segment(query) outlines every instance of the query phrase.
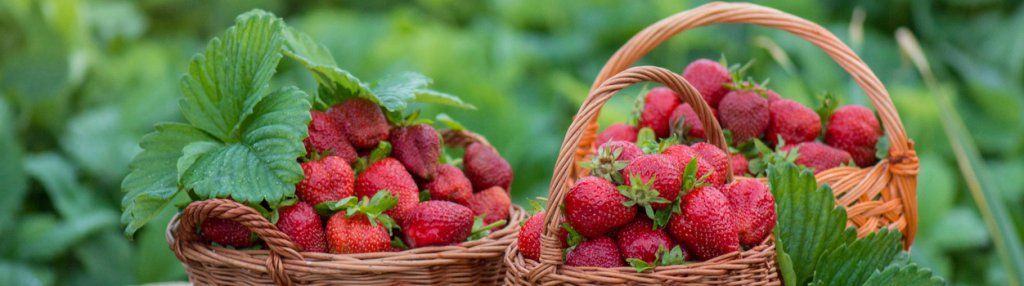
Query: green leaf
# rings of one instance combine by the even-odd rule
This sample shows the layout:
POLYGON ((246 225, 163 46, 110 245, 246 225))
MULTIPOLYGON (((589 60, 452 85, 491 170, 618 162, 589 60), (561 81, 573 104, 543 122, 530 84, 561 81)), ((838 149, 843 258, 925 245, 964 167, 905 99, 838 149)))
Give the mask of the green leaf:
POLYGON ((472 228, 471 234, 467 239, 467 241, 477 240, 485 237, 489 235, 492 230, 503 226, 507 223, 504 219, 493 222, 487 225, 484 225, 484 215, 481 215, 474 218, 474 222, 472 228))
POLYGON ((660 146, 657 141, 657 137, 652 129, 647 127, 643 127, 638 132, 636 144, 646 154, 655 154, 659 153, 660 146))
POLYGON ((144 150, 134 157, 129 166, 130 171, 122 183, 121 187, 126 193, 121 202, 122 210, 121 223, 125 225, 125 233, 130 236, 142 226, 155 217, 163 209, 171 203, 171 199, 179 192, 176 165, 184 147, 193 142, 215 140, 207 134, 191 126, 179 123, 162 123, 155 126, 155 131, 146 135, 141 139, 140 147, 144 150))
POLYGON ((81 213, 99 209, 98 200, 95 196, 95 192, 80 184, 75 166, 56 153, 43 153, 29 156, 25 158, 25 169, 29 175, 42 184, 44 189, 57 211, 63 218, 70 219, 81 215, 81 213))
POLYGON ((286 87, 265 97, 253 109, 252 115, 242 122, 240 142, 229 144, 216 148, 205 146, 198 148, 207 152, 198 155, 185 154, 191 156, 197 156, 195 161, 181 177, 181 184, 187 189, 191 189, 202 198, 221 198, 230 197, 239 202, 257 204, 265 200, 274 208, 283 198, 294 195, 294 185, 303 179, 302 169, 296 159, 305 155, 305 150, 301 140, 306 136, 306 126, 311 119, 309 112, 310 106, 303 92, 294 87, 286 87))
POLYGON ((655 268, 655 265, 647 263, 647 262, 637 258, 628 258, 627 261, 635 270, 638 273, 653 269, 655 268))
POLYGON ((103 231, 95 234, 90 238, 75 246, 74 255, 78 262, 82 263, 85 272, 95 284, 110 285, 124 285, 135 284, 133 270, 135 265, 132 259, 134 254, 132 246, 125 237, 121 236, 113 229, 108 228, 103 231))
POLYGON ((166 281, 182 280, 186 277, 183 266, 177 259, 172 251, 168 248, 165 234, 167 224, 177 211, 175 208, 164 208, 147 227, 143 228, 140 233, 135 237, 138 244, 138 251, 136 256, 135 271, 138 278, 138 283, 152 283, 166 281))
POLYGON ((281 32, 283 24, 280 19, 265 11, 255 10, 237 17, 235 25, 227 30, 222 37, 211 40, 203 52, 195 56, 190 64, 188 73, 181 81, 181 88, 185 97, 180 101, 180 107, 185 118, 193 125, 226 142, 235 142, 242 122, 249 117, 255 107, 267 93, 265 92, 280 60, 284 39, 281 32))
POLYGON ((783 283, 790 286, 799 285, 796 281, 796 275, 795 270, 791 256, 785 251, 783 243, 778 236, 779 228, 775 228, 773 232, 776 249, 776 260, 779 268, 779 272, 783 283))
POLYGON ((405 72, 395 75, 387 76, 376 84, 372 89, 373 93, 376 97, 378 103, 388 111, 393 112, 404 110, 407 106, 408 102, 416 98, 418 92, 422 90, 432 82, 429 78, 421 74, 413 72, 405 72))
POLYGON ((312 73, 318 83, 317 108, 322 110, 339 103, 349 98, 358 96, 368 99, 378 104, 382 103, 371 90, 369 85, 363 82, 348 71, 339 68, 328 49, 307 35, 290 28, 286 28, 284 33, 286 41, 285 55, 297 61, 312 73))
POLYGON ((32 215, 23 217, 15 234, 18 248, 15 252, 18 258, 31 261, 43 262, 52 261, 97 231, 114 227, 117 223, 117 215, 111 211, 93 211, 91 212, 84 212, 73 217, 59 220, 54 216, 49 214, 43 215, 32 215))
POLYGON ((460 123, 448 115, 444 113, 439 113, 441 114, 436 115, 435 120, 444 124, 447 128, 451 130, 456 131, 466 130, 466 128, 460 123))
POLYGON ((882 269, 891 262, 901 248, 901 234, 896 230, 882 229, 877 232, 870 234, 866 237, 827 251, 823 254, 819 265, 815 271, 813 285, 861 285, 876 271, 882 269))
MULTIPOLYGON (((22 151, 13 123, 14 117, 4 98, 0 96, 0 175, 0 184, 4 189, 4 195, 0 197, 0 232, 6 233, 16 222, 16 215, 21 208, 27 189, 27 180, 22 161, 22 151)), ((7 248, 6 238, 0 238, 0 249, 7 248)))
POLYGON ((908 286, 921 285, 946 285, 945 281, 939 277, 933 276, 931 270, 924 268, 912 263, 908 264, 893 264, 887 267, 882 271, 875 271, 863 285, 867 286, 880 285, 904 285, 908 286))
POLYGON ((392 238, 391 242, 391 246, 398 249, 405 250, 409 249, 409 248, 404 242, 402 239, 396 236, 397 237, 392 238))
POLYGON ((458 97, 453 95, 429 89, 420 89, 415 91, 415 95, 414 102, 431 103, 455 107, 465 109, 474 110, 478 109, 473 105, 465 102, 458 97))
POLYGON ((33 270, 33 269, 26 265, 18 262, 0 261, 0 285, 41 286, 48 284, 44 282, 44 278, 40 277, 33 270))
POLYGON ((568 223, 562 223, 562 228, 566 230, 568 235, 567 234, 566 242, 570 249, 578 245, 584 241, 583 236, 577 231, 568 223))

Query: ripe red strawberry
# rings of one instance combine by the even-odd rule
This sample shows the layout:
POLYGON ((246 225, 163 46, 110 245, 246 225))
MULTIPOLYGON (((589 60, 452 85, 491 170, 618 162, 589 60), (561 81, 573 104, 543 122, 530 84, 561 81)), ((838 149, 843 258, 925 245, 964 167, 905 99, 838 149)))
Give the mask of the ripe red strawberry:
POLYGON ((252 232, 240 223, 235 221, 217 218, 210 218, 203 221, 200 226, 202 236, 208 240, 226 246, 230 246, 238 248, 252 247, 255 243, 252 232))
POLYGON ((853 160, 848 152, 817 142, 807 142, 796 145, 788 145, 782 148, 785 152, 793 148, 798 148, 798 156, 794 163, 808 167, 815 173, 837 167, 853 160))
POLYGON ((449 201, 425 201, 417 205, 402 224, 402 231, 405 236, 405 242, 412 248, 428 246, 437 246, 457 244, 466 240, 472 231, 473 225, 473 212, 467 207, 449 201))
POLYGON ((705 178, 705 182, 716 185, 724 184, 726 178, 717 173, 713 165, 712 165, 705 159, 700 157, 696 150, 686 145, 677 144, 671 146, 665 150, 664 150, 662 154, 672 157, 680 170, 685 170, 685 167, 695 158, 697 158, 697 165, 696 178, 705 178))
POLYGON ((769 89, 765 89, 765 94, 767 99, 769 103, 770 104, 778 100, 782 99, 780 95, 776 92, 773 90, 769 89))
POLYGON ((631 142, 617 140, 613 140, 600 145, 599 149, 600 148, 611 150, 621 150, 619 156, 615 159, 622 161, 631 161, 636 158, 644 155, 643 152, 635 143, 631 142))
POLYGON ((355 162, 358 158, 356 151, 347 140, 340 126, 326 113, 315 110, 311 112, 312 119, 308 127, 308 132, 309 136, 303 140, 307 153, 323 153, 340 157, 350 164, 355 162))
POLYGON ((652 203, 651 206, 655 209, 661 209, 671 205, 668 203, 676 199, 682 187, 682 171, 679 165, 674 158, 666 155, 656 154, 642 156, 631 161, 623 171, 626 186, 633 186, 635 181, 649 182, 653 179, 652 189, 658 192, 658 197, 664 199, 663 202, 652 203))
POLYGON ((682 203, 682 213, 671 217, 668 225, 670 234, 685 247, 687 252, 701 260, 707 260, 721 255, 739 250, 739 235, 733 220, 733 215, 729 207, 728 199, 716 188, 712 186, 707 186, 692 190, 684 196, 682 203))
POLYGON ((877 161, 876 154, 876 143, 882 134, 882 130, 873 112, 868 108, 857 105, 848 105, 839 108, 832 114, 828 123, 825 136, 825 143, 847 152, 851 155, 858 166, 865 167, 872 165, 877 161))
POLYGON ((348 218, 344 210, 333 215, 329 220, 326 227, 329 249, 331 253, 342 254, 346 254, 380 252, 385 252, 392 251, 391 239, 387 229, 381 224, 372 224, 364 214, 357 214, 348 218))
POLYGON ((676 108, 672 113, 670 117, 670 121, 671 126, 676 126, 681 118, 683 122, 682 127, 688 130, 687 135, 694 138, 704 138, 705 134, 704 128, 700 119, 692 107, 688 103, 683 103, 676 108))
POLYGON ((749 171, 749 162, 742 154, 736 153, 729 156, 732 163, 732 170, 734 176, 745 176, 749 171))
POLYGON ((635 142, 637 139, 638 128, 634 126, 621 123, 615 123, 605 128, 602 132, 598 134, 594 144, 596 146, 600 146, 609 141, 618 140, 630 142, 635 142))
POLYGON ((279 218, 276 225, 281 231, 289 236, 300 248, 300 250, 310 252, 327 252, 327 245, 324 228, 320 217, 311 205, 305 202, 300 201, 294 205, 281 208, 279 211, 279 218))
POLYGON ((765 98, 756 92, 751 90, 737 90, 727 93, 718 105, 719 119, 723 127, 731 131, 735 143, 739 144, 755 138, 761 137, 768 127, 770 119, 769 115, 768 102, 765 98))
POLYGON ((433 180, 425 184, 424 188, 429 191, 431 200, 440 200, 451 201, 463 205, 468 205, 469 200, 473 195, 472 185, 460 169, 450 165, 444 164, 438 167, 436 175, 433 180))
POLYGON ((644 217, 638 217, 634 221, 618 230, 615 237, 618 246, 624 258, 636 258, 649 263, 654 263, 659 248, 670 249, 676 246, 664 229, 654 229, 652 221, 644 217))
POLYGON ((602 236, 609 232, 630 222, 636 216, 637 210, 636 206, 628 207, 624 205, 629 199, 621 194, 611 182, 594 176, 588 176, 578 180, 566 196, 564 209, 566 221, 578 232, 585 237, 594 238, 602 236))
POLYGON ((589 169, 591 175, 597 176, 614 183, 618 183, 622 182, 622 171, 631 160, 643 155, 643 152, 635 143, 617 140, 613 140, 605 143, 599 146, 597 151, 588 162, 582 162, 579 166, 589 169))
POLYGON ((376 147, 380 140, 387 140, 390 127, 387 120, 379 106, 368 100, 360 98, 352 98, 330 108, 327 113, 341 126, 347 136, 348 141, 355 147, 364 149, 368 149, 376 147))
POLYGON ((692 145, 691 147, 698 153, 699 157, 708 162, 715 170, 714 180, 708 180, 711 184, 719 185, 724 184, 727 177, 728 167, 727 165, 730 159, 724 151, 709 143, 703 142, 699 142, 692 145))
POLYGON ((813 110, 795 101, 786 99, 782 99, 772 102, 769 107, 770 117, 770 123, 766 135, 765 135, 772 146, 777 146, 780 135, 786 144, 798 144, 803 142, 814 141, 820 133, 821 124, 819 115, 813 110))
POLYGON ((474 216, 484 215, 484 224, 490 224, 499 220, 508 219, 511 205, 511 201, 505 190, 499 187, 493 187, 479 192, 469 198, 468 205, 474 216))
POLYGON ((728 200, 739 237, 740 244, 746 247, 752 247, 762 242, 773 230, 776 221, 775 202, 773 197, 765 183, 757 180, 740 180, 725 186, 722 191, 728 200))
POLYGON ((616 267, 625 266, 621 253, 614 240, 608 237, 601 237, 582 242, 566 255, 565 260, 566 265, 584 267, 582 266, 601 267, 616 267))
POLYGON ((683 71, 682 75, 690 84, 694 86, 708 104, 713 107, 717 107, 722 99, 729 91, 726 85, 732 83, 732 78, 728 69, 720 63, 707 59, 698 59, 687 66, 683 71))
MULTIPOLYGON (((545 213, 542 211, 530 217, 524 224, 517 239, 517 245, 520 252, 526 259, 539 260, 540 252, 540 241, 544 226, 544 222, 543 220, 545 213)), ((568 233, 564 228, 560 228, 559 237, 562 244, 558 247, 561 249, 567 247, 566 240, 568 233)))
POLYGON ((643 110, 640 116, 639 127, 648 127, 652 129, 659 138, 668 137, 670 124, 669 120, 672 113, 680 103, 680 97, 675 92, 668 88, 664 87, 656 87, 649 92, 646 96, 643 110))
POLYGON ((499 154, 495 148, 482 143, 473 143, 466 147, 463 159, 464 169, 465 174, 473 184, 474 191, 480 191, 496 186, 506 190, 509 189, 513 179, 513 171, 509 163, 499 154))
POLYGON ((391 156, 397 159, 414 175, 419 178, 427 180, 432 179, 437 171, 441 150, 441 140, 437 131, 429 125, 425 124, 418 124, 410 126, 397 128, 390 133, 389 140, 392 146, 392 151, 391 156))
POLYGON ((419 192, 416 184, 412 177, 406 170, 402 164, 395 159, 391 158, 385 158, 369 166, 355 181, 355 195, 358 197, 372 197, 379 191, 385 190, 391 193, 398 201, 397 205, 384 213, 390 216, 396 221, 401 223, 408 214, 416 205, 419 201, 419 192))
POLYGON ((301 163, 304 175, 305 176, 301 182, 296 185, 296 195, 302 200, 312 205, 316 205, 326 201, 335 201, 354 195, 354 174, 352 168, 342 158, 335 156, 328 156, 316 161, 309 161, 301 163))

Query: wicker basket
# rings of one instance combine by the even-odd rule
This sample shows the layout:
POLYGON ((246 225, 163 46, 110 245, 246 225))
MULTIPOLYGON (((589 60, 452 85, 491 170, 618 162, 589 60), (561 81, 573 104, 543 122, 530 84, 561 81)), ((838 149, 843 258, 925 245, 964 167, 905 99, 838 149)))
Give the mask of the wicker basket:
MULTIPOLYGON (((169 223, 166 235, 171 248, 185 266, 191 282, 200 285, 264 285, 268 284, 289 285, 430 285, 494 285, 500 283, 504 275, 502 257, 506 248, 515 241, 515 235, 527 213, 520 207, 513 205, 507 225, 484 238, 452 246, 418 248, 399 252, 387 252, 343 255, 339 254, 299 252, 293 242, 258 212, 248 206, 226 199, 212 199, 191 203, 169 223), (218 218, 238 221, 264 240, 267 250, 237 250, 213 246, 203 241, 197 233, 197 226, 206 218, 218 218)), ((448 146, 463 147, 472 142, 489 143, 481 137, 466 131, 450 131, 442 133, 448 146)))

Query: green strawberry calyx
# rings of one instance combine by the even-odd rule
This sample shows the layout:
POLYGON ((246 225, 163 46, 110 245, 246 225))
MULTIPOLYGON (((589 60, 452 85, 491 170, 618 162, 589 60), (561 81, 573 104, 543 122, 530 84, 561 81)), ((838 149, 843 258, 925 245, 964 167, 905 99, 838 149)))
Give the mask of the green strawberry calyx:
POLYGON ((392 209, 398 202, 397 198, 392 195, 388 190, 379 190, 372 198, 364 197, 360 199, 354 196, 347 197, 337 201, 329 201, 318 204, 314 207, 319 214, 332 214, 341 211, 345 212, 345 216, 349 218, 359 215, 365 216, 372 225, 382 225, 390 232, 394 229, 399 228, 395 220, 383 212, 392 209))
POLYGON ((638 273, 653 269, 658 266, 682 265, 686 263, 684 254, 680 246, 677 245, 670 250, 665 248, 664 246, 660 246, 655 255, 655 259, 653 262, 649 263, 643 260, 635 258, 630 258, 626 260, 638 273))
POLYGON ((595 156, 593 156, 590 162, 581 162, 579 166, 591 170, 591 175, 597 176, 614 183, 619 184, 623 182, 621 171, 628 165, 629 161, 623 160, 619 160, 622 151, 621 147, 608 148, 606 147, 601 147, 595 156))
POLYGON ((638 176, 629 176, 629 185, 621 185, 617 188, 622 195, 629 199, 622 204, 627 207, 639 206, 643 208, 648 217, 653 219, 657 216, 651 204, 658 203, 671 203, 667 199, 660 197, 660 192, 653 188, 653 184, 655 181, 655 176, 645 180, 638 176))

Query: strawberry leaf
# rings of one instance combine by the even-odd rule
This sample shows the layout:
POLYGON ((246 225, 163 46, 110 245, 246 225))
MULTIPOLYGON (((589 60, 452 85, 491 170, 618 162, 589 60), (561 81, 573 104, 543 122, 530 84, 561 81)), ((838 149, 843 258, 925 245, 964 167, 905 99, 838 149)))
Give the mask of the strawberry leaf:
POLYGON ((912 263, 907 264, 893 264, 880 271, 876 270, 863 285, 932 285, 936 286, 941 285, 946 285, 946 283, 942 278, 934 276, 929 269, 920 267, 912 263))
POLYGON ((432 81, 427 77, 421 74, 413 72, 405 72, 395 75, 388 76, 381 80, 374 86, 371 89, 380 105, 389 111, 400 111, 405 109, 410 101, 414 100, 418 91, 426 88, 432 81))
MULTIPOLYGON (((0 232, 5 232, 18 223, 16 217, 21 207, 28 189, 28 182, 22 161, 23 151, 18 138, 13 113, 4 97, 0 94, 0 175, 0 184, 4 189, 4 195, 0 200, 0 232)), ((8 240, 0 239, 0 245, 8 240)))
POLYGON ((837 100, 834 94, 830 92, 827 92, 823 94, 818 107, 815 110, 819 116, 821 123, 821 132, 820 136, 824 136, 826 130, 832 113, 836 110, 839 105, 837 100))
POLYGON ((663 266, 678 265, 682 265, 686 263, 684 254, 680 246, 678 244, 670 250, 666 250, 663 245, 659 247, 658 256, 659 260, 660 260, 658 265, 663 266))
POLYGON ((435 120, 445 125, 449 130, 457 131, 466 130, 466 128, 460 123, 448 115, 444 113, 436 114, 435 120))
POLYGON ((394 237, 391 241, 391 246, 398 249, 405 250, 409 249, 409 247, 398 237, 394 237))
POLYGON ((567 231, 567 244, 569 247, 567 250, 575 247, 584 241, 584 237, 569 224, 567 223, 562 223, 562 227, 567 231))
POLYGON ((500 220, 484 226, 484 215, 479 216, 475 217, 470 236, 467 239, 467 241, 477 240, 483 238, 487 236, 491 233, 491 230, 504 226, 507 222, 504 220, 500 220))
POLYGON ((810 285, 862 285, 875 272, 882 269, 891 262, 901 248, 901 234, 896 230, 882 229, 877 232, 870 234, 866 237, 827 251, 823 254, 814 275, 814 282, 810 285))
POLYGON ((392 148, 391 144, 387 141, 380 141, 377 147, 371 151, 367 164, 367 165, 371 165, 376 162, 388 157, 391 154, 392 148))
POLYGON ((647 271, 655 268, 654 264, 647 263, 646 261, 636 258, 628 258, 627 261, 638 273, 647 271))
POLYGON ((349 98, 356 97, 362 97, 381 105, 381 101, 371 92, 369 84, 365 83, 346 70, 340 69, 328 49, 307 35, 296 30, 289 28, 283 32, 286 42, 284 54, 303 65, 314 77, 319 85, 315 103, 317 109, 324 110, 349 98))
POLYGON ((419 89, 414 92, 415 96, 414 101, 425 103, 431 103, 455 107, 463 109, 476 110, 476 106, 462 101, 459 97, 449 94, 429 89, 419 89))

